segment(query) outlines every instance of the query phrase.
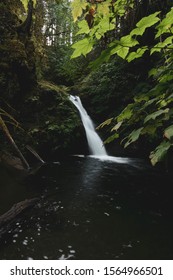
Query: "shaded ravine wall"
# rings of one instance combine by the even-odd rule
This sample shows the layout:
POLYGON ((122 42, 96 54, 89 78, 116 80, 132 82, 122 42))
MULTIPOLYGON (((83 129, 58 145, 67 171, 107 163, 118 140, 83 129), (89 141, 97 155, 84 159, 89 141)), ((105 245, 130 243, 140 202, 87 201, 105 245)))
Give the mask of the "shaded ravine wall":
MULTIPOLYGON (((84 139, 79 129, 80 125, 80 121, 77 113, 68 98, 68 90, 66 87, 54 85, 50 82, 44 81, 38 81, 36 70, 36 65, 37 55, 34 42, 33 30, 33 26, 30 21, 28 28, 21 28, 23 22, 27 19, 27 15, 21 19, 20 15, 24 14, 24 9, 19 0, 3 0, 0 4, 0 108, 6 111, 9 115, 3 116, 5 122, 10 116, 18 121, 22 129, 8 123, 8 127, 13 137, 24 154, 26 153, 26 157, 30 159, 30 154, 26 149, 26 145, 30 145, 43 156, 45 160, 51 155, 58 156, 64 153, 72 153, 79 145, 80 140, 76 142, 76 139, 84 139)), ((13 150, 10 145, 4 133, 0 141, 0 151, 7 151, 13 154, 13 150)))

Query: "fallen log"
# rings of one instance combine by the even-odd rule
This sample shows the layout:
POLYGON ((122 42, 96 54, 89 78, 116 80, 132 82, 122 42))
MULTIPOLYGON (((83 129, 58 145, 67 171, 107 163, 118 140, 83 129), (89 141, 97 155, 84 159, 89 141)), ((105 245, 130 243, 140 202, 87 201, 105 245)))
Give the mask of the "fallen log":
POLYGON ((7 232, 14 222, 16 218, 26 210, 31 207, 34 206, 39 199, 37 198, 33 198, 31 199, 27 199, 18 203, 13 205, 12 208, 2 215, 0 217, 0 237, 5 233, 7 232))

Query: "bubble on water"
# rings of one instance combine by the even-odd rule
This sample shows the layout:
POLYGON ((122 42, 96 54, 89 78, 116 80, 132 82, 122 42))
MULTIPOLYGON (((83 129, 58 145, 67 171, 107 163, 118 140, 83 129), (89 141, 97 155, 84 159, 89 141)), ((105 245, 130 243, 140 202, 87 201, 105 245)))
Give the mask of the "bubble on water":
POLYGON ((60 260, 66 260, 72 258, 74 258, 74 255, 69 254, 68 253, 67 258, 65 254, 62 254, 59 259, 60 260))
POLYGON ((129 242, 129 244, 123 244, 123 247, 126 248, 132 248, 132 246, 129 242))
POLYGON ((28 245, 28 240, 25 240, 21 243, 26 246, 28 245))
POLYGON ((44 259, 48 259, 48 257, 47 256, 43 256, 44 259))
POLYGON ((71 255, 72 254, 75 254, 76 251, 74 250, 70 250, 71 255))
POLYGON ((103 213, 107 216, 110 216, 110 214, 106 212, 103 213))
POLYGON ((79 224, 77 224, 74 220, 73 225, 74 226, 79 226, 79 224))
POLYGON ((13 243, 16 243, 16 240, 14 238, 13 243))

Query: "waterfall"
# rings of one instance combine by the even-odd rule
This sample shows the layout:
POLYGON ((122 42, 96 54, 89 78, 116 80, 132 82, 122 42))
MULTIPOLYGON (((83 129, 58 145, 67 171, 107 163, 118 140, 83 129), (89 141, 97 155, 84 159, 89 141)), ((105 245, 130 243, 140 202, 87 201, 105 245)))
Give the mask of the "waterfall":
POLYGON ((91 119, 84 108, 79 97, 70 95, 70 99, 72 103, 76 106, 79 111, 84 128, 86 133, 86 137, 88 142, 88 144, 90 151, 93 156, 107 156, 107 153, 103 143, 99 136, 96 132, 92 121, 91 119))

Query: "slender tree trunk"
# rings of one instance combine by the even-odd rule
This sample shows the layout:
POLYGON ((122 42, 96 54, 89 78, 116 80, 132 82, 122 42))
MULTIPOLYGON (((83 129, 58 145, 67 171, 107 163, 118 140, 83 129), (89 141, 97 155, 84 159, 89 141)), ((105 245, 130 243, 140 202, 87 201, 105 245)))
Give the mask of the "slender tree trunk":
POLYGON ((22 153, 19 149, 17 145, 13 139, 6 125, 1 116, 0 117, 0 126, 6 135, 8 139, 12 145, 14 149, 17 153, 23 164, 25 168, 29 169, 30 167, 28 163, 22 153))

